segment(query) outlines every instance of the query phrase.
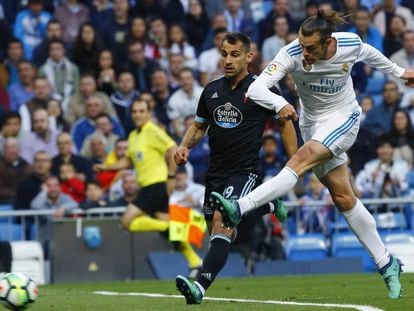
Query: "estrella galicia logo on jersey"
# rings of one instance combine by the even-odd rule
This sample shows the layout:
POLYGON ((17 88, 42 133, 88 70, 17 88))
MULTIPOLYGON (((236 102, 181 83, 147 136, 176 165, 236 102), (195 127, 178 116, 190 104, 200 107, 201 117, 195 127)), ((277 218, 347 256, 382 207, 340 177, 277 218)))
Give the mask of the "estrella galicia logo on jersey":
POLYGON ((276 73, 277 67, 276 63, 272 62, 265 68, 264 72, 270 75, 274 75, 276 73))
POLYGON ((238 126, 241 122, 243 118, 243 117, 239 109, 231 104, 232 103, 228 102, 224 105, 220 106, 215 109, 213 113, 214 117, 214 119, 217 125, 223 128, 233 128, 238 126))

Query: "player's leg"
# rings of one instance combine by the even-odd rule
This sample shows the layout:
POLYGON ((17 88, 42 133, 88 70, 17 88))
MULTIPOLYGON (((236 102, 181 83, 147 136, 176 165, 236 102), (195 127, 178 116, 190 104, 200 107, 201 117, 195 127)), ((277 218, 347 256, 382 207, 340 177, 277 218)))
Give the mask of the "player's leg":
POLYGON ((384 278, 389 289, 389 298, 399 298, 401 291, 401 285, 399 281, 399 277, 401 270, 398 260, 390 256, 377 231, 375 220, 365 207, 360 200, 355 197, 349 180, 347 164, 342 164, 329 172, 324 176, 320 180, 329 190, 336 207, 342 212, 350 228, 354 233, 365 249, 373 259, 384 278))

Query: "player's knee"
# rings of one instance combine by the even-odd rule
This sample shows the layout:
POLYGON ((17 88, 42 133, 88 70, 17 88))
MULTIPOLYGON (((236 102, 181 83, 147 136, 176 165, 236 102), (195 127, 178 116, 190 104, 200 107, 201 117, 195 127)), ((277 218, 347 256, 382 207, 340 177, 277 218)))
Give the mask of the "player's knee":
POLYGON ((342 212, 344 212, 352 209, 355 204, 355 196, 350 194, 333 194, 332 197, 334 203, 337 208, 342 212))

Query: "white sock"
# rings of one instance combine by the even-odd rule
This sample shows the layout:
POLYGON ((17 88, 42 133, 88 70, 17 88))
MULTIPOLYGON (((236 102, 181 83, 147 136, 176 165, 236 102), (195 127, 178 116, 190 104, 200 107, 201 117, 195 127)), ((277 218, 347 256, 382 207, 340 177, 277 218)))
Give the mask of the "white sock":
POLYGON ((375 221, 373 217, 368 211, 359 199, 357 199, 355 206, 350 210, 343 213, 344 216, 350 228, 354 233, 365 249, 373 259, 378 268, 380 269, 386 265, 389 262, 390 256, 388 252, 377 231, 376 225, 375 221))
POLYGON ((290 190, 294 187, 298 180, 298 176, 293 170, 288 167, 284 167, 278 174, 255 189, 246 196, 237 200, 239 204, 241 215, 251 210, 263 205, 280 197, 286 194, 290 190))
POLYGON ((205 294, 205 290, 201 284, 199 282, 195 281, 194 284, 198 287, 202 294, 203 297, 205 294))

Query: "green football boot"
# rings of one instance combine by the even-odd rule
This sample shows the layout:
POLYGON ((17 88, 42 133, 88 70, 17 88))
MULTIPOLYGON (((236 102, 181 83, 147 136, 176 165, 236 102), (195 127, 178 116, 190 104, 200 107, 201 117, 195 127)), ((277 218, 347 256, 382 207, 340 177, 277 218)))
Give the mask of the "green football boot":
POLYGON ((399 277, 402 270, 402 264, 399 259, 398 259, 390 255, 390 262, 386 266, 379 270, 379 272, 384 280, 388 289, 388 297, 392 299, 396 299, 400 297, 402 292, 402 288, 399 277))
POLYGON ((276 217, 279 221, 281 223, 285 222, 285 221, 287 217, 287 211, 282 201, 278 199, 277 199, 272 202, 274 206, 274 210, 273 212, 276 217))
POLYGON ((241 220, 241 215, 240 211, 239 206, 236 200, 227 200, 220 194, 216 192, 212 192, 210 198, 213 207, 221 213, 223 219, 223 223, 226 227, 230 227, 235 228, 241 220))
POLYGON ((176 286, 178 291, 185 297, 187 305, 188 304, 201 304, 203 296, 200 290, 195 284, 191 283, 188 279, 181 275, 177 275, 176 278, 176 286))

